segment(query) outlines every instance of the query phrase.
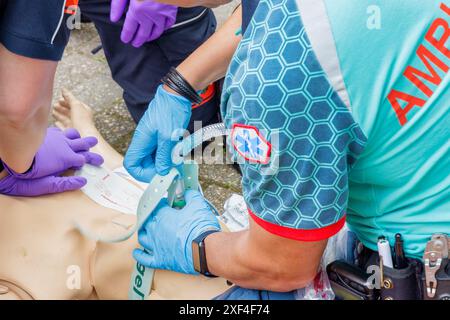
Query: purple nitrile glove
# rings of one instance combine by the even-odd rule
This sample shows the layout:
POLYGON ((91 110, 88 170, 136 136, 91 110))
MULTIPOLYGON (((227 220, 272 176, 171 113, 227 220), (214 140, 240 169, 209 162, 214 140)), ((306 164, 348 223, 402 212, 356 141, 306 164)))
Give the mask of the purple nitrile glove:
POLYGON ((23 180, 42 178, 54 175, 58 175, 70 169, 79 169, 86 163, 96 166, 100 166, 103 162, 103 158, 99 155, 88 150, 95 146, 99 141, 94 137, 89 137, 81 138, 79 133, 76 129, 70 128, 63 132, 57 128, 52 127, 47 129, 47 133, 43 143, 35 156, 32 167, 27 172, 19 174, 13 171, 5 164, 5 168, 11 176, 23 180))
POLYGON ((20 174, 13 171, 5 164, 3 164, 8 175, 0 180, 0 194, 16 196, 37 196, 47 194, 76 190, 84 186, 87 182, 85 178, 76 176, 66 177, 59 177, 60 174, 69 169, 77 169, 82 167, 86 163, 98 166, 103 163, 103 158, 99 155, 88 151, 97 144, 97 139, 94 137, 81 138, 77 130, 73 129, 68 129, 64 132, 56 128, 49 128, 43 143, 36 154, 32 167, 27 172, 20 174))
POLYGON ((121 35, 121 40, 125 43, 130 43, 135 47, 140 47, 145 43, 159 38, 163 32, 171 27, 175 23, 178 7, 148 0, 111 0, 111 7, 110 18, 112 22, 117 22, 124 14, 127 5, 129 2, 129 5, 121 35))
POLYGON ((20 179, 9 174, 9 175, 2 179, 0 179, 0 194, 10 195, 11 196, 23 196, 30 197, 76 190, 82 188, 87 182, 85 178, 76 176, 65 177, 51 176, 35 179, 23 180, 25 179, 20 179))

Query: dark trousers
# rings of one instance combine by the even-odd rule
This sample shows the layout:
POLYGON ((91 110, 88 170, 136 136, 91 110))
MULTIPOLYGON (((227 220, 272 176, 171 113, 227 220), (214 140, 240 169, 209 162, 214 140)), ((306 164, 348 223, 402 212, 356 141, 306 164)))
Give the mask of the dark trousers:
MULTIPOLYGON (((124 92, 123 97, 128 108, 134 120, 138 122, 142 117, 154 95, 162 77, 169 71, 170 67, 179 65, 182 61, 210 37, 216 27, 216 20, 212 11, 201 7, 191 8, 179 8, 176 23, 183 21, 194 20, 183 25, 167 30, 159 39, 145 44, 139 48, 121 42, 120 38, 124 17, 117 23, 112 23, 109 18, 110 10, 110 0, 80 0, 79 5, 83 15, 94 23, 100 36, 106 58, 110 67, 113 79, 120 85, 124 92)), ((193 121, 202 121, 204 125, 218 121, 219 104, 220 98, 218 94, 200 106, 193 108, 192 117, 188 130, 192 131, 193 121)))

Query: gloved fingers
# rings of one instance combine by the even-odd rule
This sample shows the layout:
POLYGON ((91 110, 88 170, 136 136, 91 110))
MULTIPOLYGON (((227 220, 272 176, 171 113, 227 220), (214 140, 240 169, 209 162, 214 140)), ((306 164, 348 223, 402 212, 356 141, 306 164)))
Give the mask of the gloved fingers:
POLYGON ((158 216, 162 214, 168 210, 175 210, 169 206, 168 199, 166 198, 162 198, 156 207, 151 213, 144 224, 144 227, 146 231, 153 232, 153 228, 155 227, 157 222, 158 222, 159 218, 158 216))
POLYGON ((128 13, 124 24, 122 29, 121 38, 122 42, 127 43, 129 43, 134 37, 139 27, 139 22, 133 17, 128 13))
POLYGON ((145 267, 157 269, 156 260, 155 262, 154 256, 151 255, 140 249, 135 249, 133 252, 133 256, 136 261, 142 265, 146 266, 145 267))
POLYGON ((147 41, 151 34, 154 26, 155 25, 151 22, 147 23, 141 23, 132 42, 131 43, 134 47, 138 48, 140 47, 147 41))
POLYGON ((86 163, 86 159, 83 155, 76 153, 75 153, 71 155, 67 162, 67 167, 65 168, 75 168, 75 169, 83 167, 86 163))
POLYGON ((177 16, 178 8, 177 6, 171 5, 165 5, 164 7, 166 11, 164 26, 166 30, 173 26, 175 24, 177 16))
POLYGON ((120 19, 123 15, 126 7, 128 3, 128 0, 112 0, 111 2, 110 19, 112 22, 116 22, 120 20, 120 19))
POLYGON ((89 137, 79 138, 80 139, 67 140, 67 142, 72 150, 75 152, 79 152, 86 151, 98 144, 98 140, 96 137, 90 136, 89 137))
POLYGON ((127 171, 132 177, 141 182, 148 183, 152 180, 156 173, 155 165, 153 159, 153 155, 149 155, 143 159, 135 160, 132 153, 127 152, 124 159, 124 166, 127 171))
POLYGON ((165 25, 157 23, 154 23, 151 31, 146 41, 152 41, 159 38, 165 30, 165 25))
POLYGON ((50 177, 48 183, 49 181, 48 188, 48 193, 58 193, 68 191, 72 191, 77 190, 81 188, 86 185, 87 181, 84 177, 74 176, 70 176, 72 177, 50 177))
POLYGON ((210 206, 210 205, 201 193, 197 190, 187 190, 185 193, 186 207, 184 208, 187 208, 191 206, 193 206, 198 209, 202 208, 208 212, 213 213, 213 209, 210 206))
POLYGON ((129 148, 127 152, 123 161, 123 165, 130 175, 137 180, 142 182, 149 183, 153 178, 156 174, 155 163, 153 160, 154 155, 152 153, 144 157, 146 158, 141 158, 142 151, 137 151, 129 148))
POLYGON ((69 139, 72 140, 81 138, 81 136, 79 132, 74 128, 69 128, 64 131, 64 135, 69 139))
POLYGON ((154 154, 151 154, 143 159, 142 164, 142 169, 140 172, 139 176, 147 182, 150 182, 156 174, 155 164, 154 159, 154 154))
POLYGON ((156 149, 157 138, 155 132, 147 130, 146 126, 140 123, 137 128, 131 143, 124 158, 124 166, 131 176, 139 181, 148 183, 156 173, 154 158, 154 154, 156 149))
POLYGON ((197 190, 186 190, 185 195, 185 200, 187 204, 188 204, 195 201, 200 201, 204 202, 204 198, 202 194, 197 190))
POLYGON ((101 166, 104 162, 104 160, 102 156, 96 153, 92 152, 91 152, 86 151, 78 153, 83 156, 85 157, 86 163, 90 164, 94 166, 101 166))
POLYGON ((153 251, 153 245, 150 240, 148 236, 147 231, 143 229, 140 229, 138 233, 138 243, 144 248, 151 254, 153 251))
POLYGON ((76 176, 64 177, 49 176, 43 178, 28 180, 24 180, 16 181, 15 186, 15 195, 26 196, 38 196, 47 194, 51 194, 77 190, 83 187, 88 182, 85 178, 76 176))
POLYGON ((172 150, 175 145, 175 141, 159 139, 159 143, 156 152, 155 164, 156 172, 160 175, 164 176, 168 174, 172 166, 172 150))

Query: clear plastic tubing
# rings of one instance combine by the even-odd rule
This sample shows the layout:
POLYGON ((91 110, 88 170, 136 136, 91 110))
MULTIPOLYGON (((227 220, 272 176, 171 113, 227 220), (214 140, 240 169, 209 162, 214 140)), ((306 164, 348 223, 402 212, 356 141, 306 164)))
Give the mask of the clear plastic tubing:
POLYGON ((174 165, 178 165, 182 163, 185 156, 189 154, 192 150, 199 146, 205 141, 221 136, 225 136, 227 134, 227 130, 224 123, 217 123, 208 126, 196 131, 192 134, 185 138, 175 146, 172 152, 172 161, 174 165))

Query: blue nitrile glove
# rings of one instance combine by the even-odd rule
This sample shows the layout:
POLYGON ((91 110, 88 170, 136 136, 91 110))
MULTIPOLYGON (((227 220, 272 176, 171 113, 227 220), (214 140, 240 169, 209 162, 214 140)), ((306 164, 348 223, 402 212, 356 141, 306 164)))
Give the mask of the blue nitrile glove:
POLYGON ((180 210, 174 209, 168 206, 167 199, 163 199, 139 232, 138 237, 139 242, 145 250, 135 249, 133 253, 134 258, 141 264, 150 268, 169 270, 189 274, 198 274, 194 269, 192 257, 192 241, 206 231, 211 229, 220 230, 220 226, 218 220, 201 194, 197 191, 187 190, 185 196, 186 202, 186 206, 180 210))
POLYGON ((183 134, 183 130, 187 128, 191 115, 191 102, 186 98, 167 92, 161 84, 157 90, 154 99, 150 102, 149 107, 137 126, 135 133, 124 159, 124 166, 130 174, 136 179, 143 182, 149 182, 155 174, 167 175, 172 166, 171 155, 174 145, 179 141, 179 137, 183 134))

